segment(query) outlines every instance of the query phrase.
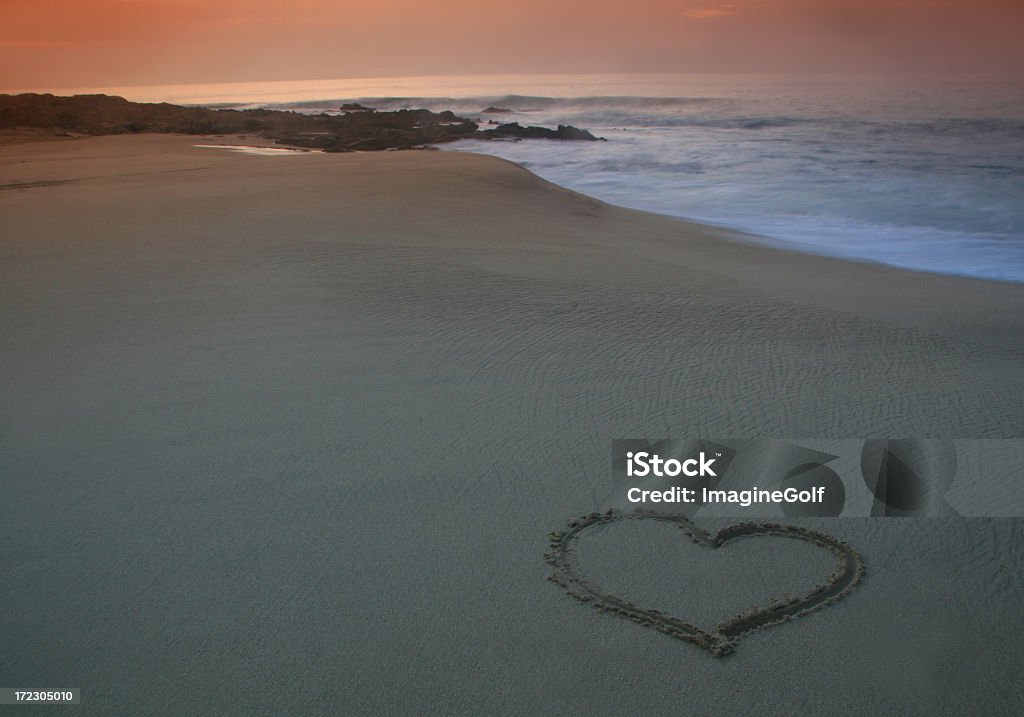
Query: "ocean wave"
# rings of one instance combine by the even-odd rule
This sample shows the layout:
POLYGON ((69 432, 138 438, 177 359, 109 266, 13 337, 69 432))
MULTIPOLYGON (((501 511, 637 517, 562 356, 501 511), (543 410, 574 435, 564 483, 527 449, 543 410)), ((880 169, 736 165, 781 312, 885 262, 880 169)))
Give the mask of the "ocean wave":
POLYGON ((925 106, 904 97, 884 106, 857 94, 825 98, 771 97, 753 90, 740 96, 546 96, 538 94, 493 94, 332 98, 241 107, 267 106, 301 112, 339 112, 343 103, 354 102, 382 110, 421 108, 452 111, 482 121, 545 125, 568 124, 593 130, 610 140, 602 143, 492 142, 469 140, 445 148, 490 153, 519 163, 553 182, 619 205, 716 223, 764 236, 766 240, 797 249, 929 271, 1024 282, 1024 183, 1024 117, 1007 102, 978 105, 976 114, 963 113, 955 98, 925 106), (510 112, 484 114, 483 109, 494 106, 510 112))
POLYGON ((448 109, 470 117, 499 121, 519 121, 528 123, 569 124, 599 128, 627 127, 644 128, 701 128, 736 131, 755 131, 814 125, 830 130, 860 133, 873 137, 900 136, 972 137, 988 135, 1024 141, 1024 119, 992 117, 954 117, 924 120, 858 118, 845 115, 825 116, 790 114, 755 114, 741 112, 736 99, 708 97, 646 97, 614 96, 552 97, 528 95, 482 95, 469 97, 351 97, 280 103, 224 103, 217 107, 240 109, 264 107, 302 112, 338 112, 343 104, 353 102, 384 111, 424 108, 436 111, 448 109), (508 114, 486 114, 482 111, 490 106, 508 110, 508 114))
POLYGON ((903 134, 932 135, 952 137, 962 137, 980 135, 1002 135, 1024 141, 1024 121, 1010 118, 944 118, 936 120, 875 122, 865 123, 871 134, 903 134))
MULTIPOLYGON (((718 98, 698 97, 660 97, 614 96, 555 97, 524 95, 483 95, 466 97, 428 96, 383 96, 349 97, 277 103, 267 103, 260 106, 278 109, 305 110, 336 110, 344 103, 356 102, 381 110, 442 107, 447 109, 472 108, 476 112, 481 112, 488 107, 494 106, 520 113, 560 110, 573 110, 616 109, 629 111, 646 110, 670 110, 722 101, 718 98)), ((239 106, 228 103, 219 106, 228 107, 239 106)))

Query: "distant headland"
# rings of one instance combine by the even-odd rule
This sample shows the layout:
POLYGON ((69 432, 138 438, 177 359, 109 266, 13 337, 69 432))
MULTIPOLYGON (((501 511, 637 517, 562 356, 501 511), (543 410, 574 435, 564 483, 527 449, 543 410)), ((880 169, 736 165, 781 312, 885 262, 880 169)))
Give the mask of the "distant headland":
POLYGON ((29 130, 52 136, 102 135, 140 133, 215 134, 253 134, 288 145, 332 152, 415 149, 462 139, 502 140, 543 139, 596 141, 600 139, 586 130, 561 125, 556 129, 522 126, 514 122, 480 130, 477 122, 449 111, 435 112, 424 109, 381 111, 355 104, 341 105, 338 114, 306 114, 290 111, 263 109, 215 109, 182 106, 165 103, 138 103, 110 95, 76 95, 70 97, 31 93, 15 95, 0 95, 0 130, 29 130))

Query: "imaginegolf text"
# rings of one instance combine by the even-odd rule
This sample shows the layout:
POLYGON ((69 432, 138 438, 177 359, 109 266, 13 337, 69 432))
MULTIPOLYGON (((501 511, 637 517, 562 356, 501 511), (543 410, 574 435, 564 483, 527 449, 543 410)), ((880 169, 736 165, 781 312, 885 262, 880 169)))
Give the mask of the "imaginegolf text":
POLYGON ((697 489, 674 487, 664 490, 646 490, 636 487, 630 488, 626 496, 631 503, 673 503, 732 504, 748 507, 754 504, 769 503, 822 503, 824 499, 825 486, 820 486, 811 489, 803 490, 788 488, 780 490, 770 490, 754 488, 747 490, 718 490, 706 488, 700 488, 700 500, 697 499, 697 489))

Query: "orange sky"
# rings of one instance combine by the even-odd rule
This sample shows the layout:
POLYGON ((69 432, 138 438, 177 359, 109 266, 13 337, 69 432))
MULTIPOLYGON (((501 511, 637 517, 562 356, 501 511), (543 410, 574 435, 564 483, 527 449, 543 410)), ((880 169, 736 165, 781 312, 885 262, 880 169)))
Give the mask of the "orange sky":
POLYGON ((0 89, 462 73, 685 71, 882 71, 1000 71, 1024 73, 1024 0, 630 0, 261 0, 0 0, 0 89))

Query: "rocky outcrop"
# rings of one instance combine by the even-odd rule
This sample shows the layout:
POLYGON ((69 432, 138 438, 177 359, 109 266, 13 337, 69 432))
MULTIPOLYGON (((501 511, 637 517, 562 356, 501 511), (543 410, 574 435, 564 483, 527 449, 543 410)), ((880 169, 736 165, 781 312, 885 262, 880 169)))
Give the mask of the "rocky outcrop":
POLYGON ((415 109, 390 112, 358 112, 333 118, 327 124, 329 129, 275 137, 279 142, 331 152, 360 151, 375 151, 391 149, 408 149, 452 141, 473 136, 479 128, 475 122, 457 116, 450 111, 436 113, 423 109, 415 109))
POLYGON ((511 113, 513 110, 505 108, 500 108, 492 105, 481 111, 483 112, 481 113, 488 114, 511 113))
POLYGON ((451 141, 473 135, 478 129, 476 122, 456 116, 450 111, 438 113, 420 109, 378 113, 362 106, 346 105, 351 110, 339 115, 317 114, 313 115, 287 111, 258 109, 250 110, 217 109, 131 102, 119 97, 103 95, 82 95, 63 97, 46 94, 24 94, 20 95, 0 95, 0 128, 34 127, 87 135, 101 135, 144 132, 196 134, 254 134, 286 144, 335 152, 340 151, 398 149, 451 141))
POLYGON ((434 112, 424 109, 379 111, 354 103, 342 105, 343 114, 306 114, 289 111, 259 109, 237 110, 130 102, 120 97, 104 95, 81 95, 62 97, 49 94, 23 94, 19 95, 0 95, 0 129, 41 128, 54 133, 101 135, 146 132, 196 134, 253 134, 288 145, 335 152, 420 148, 467 138, 483 139, 530 138, 571 139, 597 139, 584 130, 561 126, 556 130, 537 127, 521 127, 514 122, 481 132, 477 123, 448 111, 434 112))
POLYGON ((568 140, 599 141, 604 139, 596 137, 588 131, 567 125, 558 125, 557 130, 536 126, 522 126, 515 122, 498 125, 492 129, 484 130, 480 133, 494 139, 547 139, 568 140))

